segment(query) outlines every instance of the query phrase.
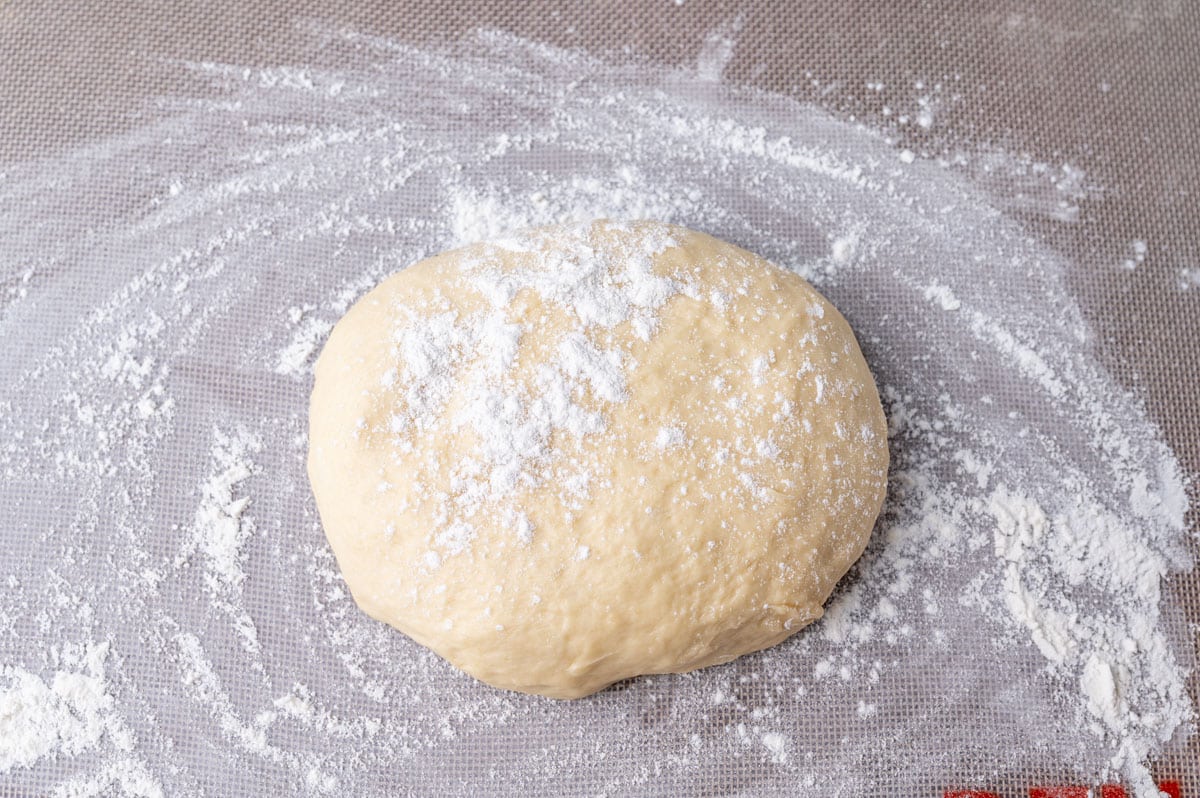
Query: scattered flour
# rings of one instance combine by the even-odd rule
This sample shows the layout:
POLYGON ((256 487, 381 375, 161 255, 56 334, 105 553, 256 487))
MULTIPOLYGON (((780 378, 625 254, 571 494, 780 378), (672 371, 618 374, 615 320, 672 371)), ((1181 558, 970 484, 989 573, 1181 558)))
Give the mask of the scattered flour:
POLYGON ((54 798, 101 798, 105 796, 119 795, 125 798, 162 798, 165 794, 160 784, 141 762, 134 760, 118 760, 104 766, 95 775, 73 778, 56 786, 53 793, 54 798))
POLYGON ((290 344, 280 351, 275 368, 276 373, 287 375, 302 375, 306 372, 313 357, 332 328, 332 324, 323 319, 310 317, 302 320, 291 316, 295 322, 300 322, 290 344))
POLYGON ((1178 279, 1178 286, 1181 290, 1190 291, 1188 290, 1200 289, 1200 268, 1187 267, 1179 270, 1178 279))
MULTIPOLYGON (((622 68, 492 32, 450 49, 418 48, 358 33, 318 32, 339 70, 184 64, 206 96, 165 98, 145 126, 74 154, 7 171, 1 190, 14 216, 0 231, 14 273, 0 275, 0 331, 23 343, 0 365, 0 523, 20 533, 0 560, 0 662, 0 707, 0 775, 28 794, 392 793, 397 778, 413 793, 490 794, 504 778, 526 793, 645 793, 711 772, 765 795, 823 795, 834 780, 847 791, 923 794, 950 770, 985 784, 996 771, 1119 779, 1150 797, 1149 762, 1188 735, 1195 717, 1183 683, 1195 655, 1163 580, 1190 567, 1186 479, 1141 409, 1102 369, 1067 287, 1073 269, 1005 216, 1011 210, 1069 224, 1097 192, 1081 169, 991 150, 931 158, 781 97, 727 89, 717 83, 737 49, 734 22, 710 35, 692 69, 622 68), (850 318, 886 398, 894 463, 888 504, 870 548, 815 627, 768 652, 694 674, 642 678, 591 701, 560 707, 479 687, 361 613, 345 590, 304 488, 306 377, 331 323, 384 275, 440 250, 535 225, 594 219, 663 218, 734 241, 808 277, 850 318), (62 653, 36 673, 26 662, 29 640, 110 640, 123 659, 105 658, 108 642, 62 653), (48 207, 64 209, 56 250, 35 232, 48 207), (72 202, 112 195, 103 220, 72 202), (513 753, 494 767, 479 764, 502 737, 513 753), (283 255, 306 280, 275 283, 283 255), (27 311, 43 309, 47 327, 31 329, 27 311), (986 739, 974 735, 976 717, 993 719, 986 739)), ((604 422, 570 400, 579 386, 615 402, 624 392, 620 366, 597 347, 569 338, 540 387, 541 409, 500 386, 460 419, 493 445, 473 484, 503 493, 550 434, 583 434, 604 422)), ((445 399, 440 368, 472 347, 487 351, 482 377, 504 371, 521 330, 486 316, 461 339, 435 324, 398 331, 398 383, 411 392, 406 424, 420 425, 445 399)), ((631 316, 652 336, 655 306, 688 287, 651 279, 633 258, 617 306, 603 305, 566 279, 522 283, 478 276, 500 305, 520 286, 563 298, 586 326, 631 316)), ((937 130, 954 98, 923 85, 892 116, 916 131, 937 130)), ((442 529, 427 565, 466 551, 470 530, 442 529)), ((514 510, 512 532, 521 545, 538 546, 539 530, 514 510)), ((664 426, 653 441, 660 449, 691 445, 685 430, 664 426)), ((1127 258, 1140 270, 1150 246, 1132 241, 1127 258)), ((1180 289, 1200 285, 1195 269, 1180 270, 1180 289)), ((764 441, 751 447, 759 456, 785 456, 764 441)))
POLYGON ((744 19, 740 16, 727 23, 718 26, 707 34, 696 60, 696 75, 701 81, 719 82, 726 68, 733 58, 737 43, 737 37, 744 25, 744 19))
MULTIPOLYGON (((109 651, 107 643, 64 648, 60 656, 62 666, 47 681, 32 672, 13 666, 0 667, 0 775, 19 768, 28 768, 42 760, 56 761, 61 757, 73 757, 97 749, 106 740, 114 751, 129 752, 135 748, 135 739, 118 714, 115 700, 106 681, 105 664, 109 651)), ((131 757, 109 766, 103 780, 136 783, 141 795, 162 795, 153 778, 145 774, 131 757)), ((64 789, 68 795, 89 794, 82 784, 64 789)))
MULTIPOLYGON (((538 231, 507 234, 493 246, 519 253, 549 248, 545 260, 554 266, 501 271, 483 255, 464 262, 462 271, 471 286, 491 302, 482 312, 465 316, 452 309, 422 314, 415 309, 401 309, 403 319, 392 334, 393 354, 398 367, 385 373, 381 385, 401 397, 403 410, 390 416, 385 430, 365 430, 370 434, 393 434, 402 447, 410 430, 428 432, 436 427, 457 387, 466 385, 460 409, 447 419, 451 429, 469 428, 477 435, 479 458, 469 458, 454 472, 455 495, 444 500, 458 507, 457 518, 470 520, 489 502, 500 502, 499 512, 518 513, 503 504, 519 485, 541 485, 553 478, 551 438, 560 434, 578 440, 605 430, 603 407, 626 400, 624 365, 627 354, 620 349, 596 344, 604 331, 628 321, 637 335, 648 340, 657 326, 655 311, 687 286, 653 273, 650 259, 673 243, 665 233, 644 236, 635 248, 624 244, 589 245, 589 227, 568 227, 560 241, 538 231), (529 331, 508 319, 511 299, 527 289, 566 310, 574 324, 546 344, 556 355, 535 374, 536 391, 530 392, 511 375, 520 339, 529 331), (600 407, 589 407, 581 399, 591 396, 600 407)), ((446 556, 468 552, 476 530, 470 521, 454 520, 429 530, 430 546, 423 563, 430 571, 439 568, 446 556)), ((565 494, 583 494, 591 475, 584 472, 561 482, 565 494)))
POLYGON ((674 447, 686 445, 686 436, 683 430, 677 427, 661 427, 655 437, 655 446, 660 449, 665 450, 674 447))
POLYGON ((257 470, 250 456, 261 449, 261 440, 242 428, 233 436, 214 429, 214 440, 211 452, 212 474, 201 488, 202 498, 196 514, 191 544, 203 554, 208 572, 207 581, 210 588, 217 592, 223 588, 240 586, 246 577, 242 567, 245 557, 243 547, 255 530, 254 521, 244 514, 251 500, 249 496, 237 496, 239 486, 257 470))
POLYGON ((1139 239, 1135 239, 1129 243, 1129 256, 1121 262, 1121 268, 1130 271, 1137 269, 1145 260, 1149 251, 1147 243, 1143 240, 1139 239))
POLYGON ((772 761, 781 764, 787 761, 787 750, 789 746, 789 741, 787 737, 777 732, 769 732, 761 734, 761 739, 763 744, 770 753, 772 761))
POLYGON ((938 284, 934 284, 927 286, 924 290, 924 295, 926 299, 937 304, 944 310, 949 311, 953 311, 957 310, 961 307, 961 303, 950 288, 946 286, 938 284))

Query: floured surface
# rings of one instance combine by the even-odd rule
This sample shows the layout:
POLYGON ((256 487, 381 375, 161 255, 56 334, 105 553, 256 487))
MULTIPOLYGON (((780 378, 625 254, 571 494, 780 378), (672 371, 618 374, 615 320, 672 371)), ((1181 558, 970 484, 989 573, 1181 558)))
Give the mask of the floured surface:
POLYGON ((33 730, 27 709, 4 714, 32 737, 0 775, 16 791, 74 794, 284 792, 477 794, 503 782, 515 793, 677 794, 705 789, 773 794, 930 794, 949 784, 1024 785, 1033 780, 1097 781, 1114 771, 1145 787, 1144 756, 1185 733, 1193 713, 1182 686, 1192 656, 1186 619, 1160 592, 1163 577, 1190 567, 1182 474, 1137 405, 1097 364, 1092 335, 1071 298, 1082 269, 1034 241, 1008 213, 1070 220, 1079 180, 1042 180, 1015 158, 945 166, 789 100, 721 88, 722 32, 695 71, 618 68, 505 36, 483 35, 455 54, 323 31, 322 68, 260 69, 193 63, 191 92, 161 101, 141 128, 49 160, 6 168, 0 186, 3 261, 0 520, 11 541, 0 557, 2 696, 41 695, 39 717, 61 717, 56 738, 33 730), (848 316, 880 385, 891 428, 891 494, 871 547, 822 622, 778 648, 718 669, 638 680, 571 706, 495 692, 468 679, 356 610, 323 543, 303 473, 308 366, 330 324, 382 276, 451 245, 526 225, 597 217, 662 217, 735 242, 807 277, 848 316), (81 711, 53 689, 59 674, 95 681, 81 711), (107 656, 64 657, 64 643, 107 656))

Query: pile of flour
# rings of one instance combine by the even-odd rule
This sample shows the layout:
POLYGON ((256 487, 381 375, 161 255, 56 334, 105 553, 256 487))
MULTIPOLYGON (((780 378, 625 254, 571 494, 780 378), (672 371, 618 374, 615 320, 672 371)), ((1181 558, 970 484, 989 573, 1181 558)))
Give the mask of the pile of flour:
MULTIPOLYGON (((721 86, 722 33, 692 71, 607 63, 499 34, 482 34, 456 49, 433 49, 325 30, 309 66, 261 70, 226 64, 184 64, 195 91, 163 99, 128 133, 0 175, 0 286, 0 331, 8 342, 0 388, 0 525, 13 532, 0 559, 0 780, 19 791, 71 794, 422 793, 625 793, 752 790, 757 794, 933 794, 953 784, 1021 791, 1032 780, 1123 780, 1150 796, 1150 759, 1189 734, 1194 714, 1184 683, 1193 658, 1186 621, 1164 591, 1164 580, 1191 567, 1185 476, 1136 400, 1104 372, 1066 279, 1090 264, 1064 261, 1007 215, 1003 187, 976 182, 970 152, 944 162, 895 148, 884 136, 779 97, 721 86), (310 364, 334 321, 382 276, 442 249, 526 226, 598 218, 662 218, 735 242, 807 277, 846 314, 876 375, 891 425, 891 494, 871 545, 817 624, 776 649, 693 674, 644 678, 570 706, 498 692, 475 683, 353 607, 320 532, 303 470, 310 364)), ((1016 182, 1024 205, 1060 225, 1080 216, 1078 181, 1016 182)), ((994 174, 997 153, 980 153, 994 174)))

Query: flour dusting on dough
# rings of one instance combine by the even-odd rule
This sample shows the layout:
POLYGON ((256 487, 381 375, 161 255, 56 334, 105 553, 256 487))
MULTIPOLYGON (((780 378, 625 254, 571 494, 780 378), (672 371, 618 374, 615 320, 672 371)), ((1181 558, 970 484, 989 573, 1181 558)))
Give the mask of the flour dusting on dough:
MULTIPOLYGON (((1138 401, 1107 374, 1069 286, 1093 264, 1067 262, 1034 239, 1013 213, 1053 226, 1081 218, 1091 179, 1069 163, 1046 169, 1008 152, 965 149, 942 163, 786 98, 699 81, 695 71, 606 62, 492 32, 449 47, 424 47, 343 31, 318 31, 314 40, 338 67, 176 63, 201 87, 186 96, 164 97, 129 130, 79 150, 4 169, 0 330, 8 341, 0 397, 0 511, 13 536, 0 575, 0 692, 28 677, 47 687, 37 705, 56 719, 37 757, 15 760, 3 777, 27 794, 392 793, 396 779, 409 791, 468 796, 496 791, 496 771, 478 766, 505 739, 503 774, 524 793, 643 793, 712 772, 764 795, 824 795, 834 781, 849 791, 925 794, 952 772, 963 783, 987 785, 995 773, 1042 772, 1060 781, 1124 779, 1141 796, 1151 795, 1148 763, 1187 737, 1195 716, 1183 686, 1195 649, 1163 580, 1191 567, 1187 480, 1138 401), (850 320, 885 396, 894 462, 886 510, 866 555, 818 625, 775 650, 685 676, 649 677, 566 711, 473 685, 399 635, 361 617, 323 541, 304 480, 306 373, 328 327, 383 276, 457 244, 503 236, 517 227, 594 219, 662 218, 730 240, 810 279, 850 320), (55 675, 90 672, 28 645, 49 638, 108 644, 103 693, 131 736, 132 752, 75 732, 91 716, 59 712, 55 675), (223 474, 213 429, 246 431, 263 445, 240 455, 259 470, 209 502, 218 509, 249 498, 235 524, 255 524, 235 558, 186 557, 206 486, 223 474), (275 700, 293 693, 314 712, 291 712, 275 700)), ((566 348, 560 366, 615 397, 623 387, 583 350, 566 348)), ((937 130, 946 107, 924 88, 902 112, 919 130, 937 130)), ((547 531, 513 514, 512 545, 537 548, 547 531)), ((722 72, 729 48, 715 38, 703 67, 710 78, 722 72)), ((1184 262, 1170 278, 1191 297, 1198 271, 1184 262)), ((1156 246, 1147 239, 1145 264, 1136 241, 1122 254, 1141 275, 1156 246)), ((734 463, 737 451, 712 451, 713 467, 734 463)), ((602 324, 607 307, 579 311, 602 324)), ((601 562, 594 546, 579 569, 601 562)), ((771 414, 802 412, 775 401, 771 414)), ((501 343, 516 331, 488 330, 501 343)))

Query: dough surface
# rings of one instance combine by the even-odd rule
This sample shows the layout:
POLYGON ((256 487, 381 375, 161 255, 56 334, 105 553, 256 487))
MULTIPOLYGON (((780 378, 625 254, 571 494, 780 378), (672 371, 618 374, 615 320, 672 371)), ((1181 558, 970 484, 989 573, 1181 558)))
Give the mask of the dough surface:
POLYGON ((537 229, 426 259, 386 279, 353 306, 332 332, 317 364, 310 413, 309 475, 327 537, 357 604, 472 675, 494 686, 560 698, 579 697, 638 674, 680 672, 726 661, 780 642, 822 614, 822 603, 864 548, 884 498, 888 457, 885 420, 874 383, 848 323, 803 279, 739 248, 700 233, 658 222, 598 223, 537 229))

